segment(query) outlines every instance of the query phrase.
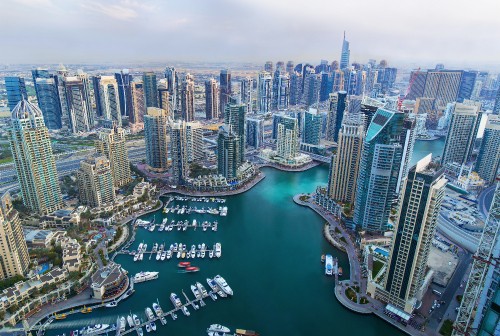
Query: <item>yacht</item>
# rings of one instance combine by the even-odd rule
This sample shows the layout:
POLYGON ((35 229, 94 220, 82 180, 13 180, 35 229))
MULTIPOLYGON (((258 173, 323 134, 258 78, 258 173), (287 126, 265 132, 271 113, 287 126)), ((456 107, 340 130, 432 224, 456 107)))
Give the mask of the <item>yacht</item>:
POLYGON ((118 303, 115 301, 113 301, 109 303, 104 306, 107 307, 109 308, 112 307, 116 307, 118 303))
POLYGON ((134 283, 139 283, 144 282, 150 280, 157 279, 158 277, 159 272, 139 272, 141 273, 137 273, 132 279, 134 283))
POLYGON ((217 299, 217 297, 215 293, 211 291, 209 294, 213 301, 216 301, 217 299))
POLYGON ((167 321, 164 316, 161 316, 160 319, 160 323, 161 321, 162 325, 166 325, 167 323, 167 321))
POLYGON ((179 244, 175 243, 173 245, 173 252, 177 252, 178 250, 178 245, 179 244))
POLYGON ((132 328, 134 325, 134 321, 131 315, 128 315, 127 318, 127 322, 130 328, 132 328))
POLYGON ((328 254, 327 253, 325 260, 325 274, 328 275, 332 275, 333 273, 333 260, 332 255, 328 254))
POLYGON ((216 283, 213 279, 207 278, 207 283, 214 292, 220 291, 219 290, 219 289, 216 283))
POLYGON ((196 252, 193 248, 190 253, 190 257, 193 258, 197 257, 196 256, 196 252))
POLYGON ((138 328, 137 331, 138 336, 143 336, 144 334, 143 329, 142 331, 142 327, 140 328, 138 328))
POLYGON ((157 253, 156 258, 157 261, 160 260, 162 253, 162 252, 160 249, 157 253))
POLYGON ((170 298, 175 307, 179 307, 183 305, 182 304, 180 300, 176 294, 175 293, 171 293, 170 298))
POLYGON ((230 329, 226 327, 219 324, 212 324, 208 329, 207 327, 207 332, 224 333, 229 333, 230 331, 230 329))
POLYGON ((159 304, 157 303, 153 303, 152 308, 153 306, 153 309, 158 317, 163 314, 163 312, 159 304))
POLYGON ((214 252, 215 251, 211 250, 209 252, 209 257, 212 258, 214 257, 214 252))
POLYGON ((220 243, 216 243, 215 248, 215 256, 218 258, 222 257, 221 256, 221 245, 220 243))
POLYGON ((119 322, 119 328, 120 332, 121 332, 125 331, 126 327, 126 321, 125 317, 121 316, 123 317, 120 317, 119 322))
POLYGON ((149 307, 148 306, 145 310, 146 316, 147 316, 149 320, 153 320, 155 317, 151 308, 149 307))
POLYGON ((167 260, 171 259, 172 255, 172 251, 170 250, 169 249, 166 253, 166 258, 167 260))
POLYGON ((157 328, 155 322, 153 321, 150 322, 150 326, 152 330, 152 331, 156 331, 157 328))
POLYGON ((186 306, 182 306, 182 311, 186 316, 190 316, 190 313, 186 306))
POLYGON ((139 261, 142 261, 143 259, 143 253, 140 253, 139 256, 139 261))
MULTIPOLYGON (((167 253, 166 251, 163 251, 161 255, 161 261, 164 261, 166 257, 167 253)), ((170 252, 169 250, 168 252, 170 252)))
POLYGON ((80 333, 83 335, 90 335, 94 334, 99 333, 105 330, 109 327, 109 324, 95 324, 97 325, 87 327, 82 329, 80 333))
POLYGON ((146 331, 147 333, 151 332, 151 327, 149 323, 148 323, 144 326, 146 327, 146 331))
POLYGON ((136 326, 139 326, 141 323, 140 319, 138 318, 136 314, 134 314, 133 317, 134 322, 136 326))
POLYGON ((196 298, 199 299, 201 298, 201 294, 197 287, 198 286, 192 285, 191 284, 191 289, 196 298))
POLYGON ((233 291, 232 290, 225 280, 224 278, 223 278, 219 275, 217 275, 214 279, 214 280, 221 289, 227 294, 232 296, 233 295, 233 291))
POLYGON ((197 227, 197 222, 195 218, 192 223, 193 227, 197 227))
POLYGON ((152 224, 149 228, 148 230, 151 232, 153 232, 155 230, 156 226, 155 224, 152 224))
POLYGON ((207 292, 205 288, 201 283, 197 282, 196 281, 196 285, 198 289, 202 296, 203 297, 207 296, 207 292))

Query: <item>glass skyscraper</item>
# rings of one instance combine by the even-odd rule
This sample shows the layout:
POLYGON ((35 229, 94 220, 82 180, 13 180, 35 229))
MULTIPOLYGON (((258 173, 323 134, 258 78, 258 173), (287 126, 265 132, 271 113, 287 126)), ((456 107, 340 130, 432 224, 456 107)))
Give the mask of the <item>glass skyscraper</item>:
POLYGON ((16 77, 5 77, 5 85, 7 93, 7 96, 9 111, 12 111, 17 104, 23 99, 27 100, 28 98, 24 78, 16 77))
POLYGON ((158 91, 157 86, 156 75, 153 71, 143 72, 143 81, 145 100, 145 104, 146 108, 149 107, 158 107, 158 91))

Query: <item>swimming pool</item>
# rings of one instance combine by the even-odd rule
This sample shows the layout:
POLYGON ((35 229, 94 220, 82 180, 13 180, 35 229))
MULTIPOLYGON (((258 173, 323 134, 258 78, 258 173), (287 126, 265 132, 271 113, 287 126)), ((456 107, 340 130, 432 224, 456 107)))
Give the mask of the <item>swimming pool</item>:
POLYGON ((43 263, 45 264, 39 265, 41 268, 37 273, 40 274, 42 274, 49 270, 50 267, 48 263, 43 263))
POLYGON ((374 252, 384 256, 387 257, 389 256, 389 252, 380 248, 378 248, 378 247, 374 249, 374 252))

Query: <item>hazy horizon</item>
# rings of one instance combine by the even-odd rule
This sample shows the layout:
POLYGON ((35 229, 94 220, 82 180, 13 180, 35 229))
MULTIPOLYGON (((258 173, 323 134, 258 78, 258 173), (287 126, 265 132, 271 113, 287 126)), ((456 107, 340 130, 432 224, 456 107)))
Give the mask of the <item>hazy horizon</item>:
POLYGON ((402 68, 433 68, 436 63, 443 63, 446 67, 485 70, 499 70, 500 40, 500 21, 496 18, 500 9, 500 3, 490 0, 480 0, 470 7, 469 2, 446 0, 437 1, 426 0, 402 5, 398 0, 380 0, 375 7, 371 1, 356 1, 336 3, 322 0, 302 1, 226 0, 199 1, 123 0, 98 1, 94 0, 4 0, 0 17, 4 27, 0 40, 1 45, 0 64, 118 64, 179 62, 188 63, 248 63, 261 64, 268 60, 319 63, 320 59, 339 60, 342 38, 344 29, 350 44, 351 62, 366 63, 369 59, 386 60, 390 66, 402 68))

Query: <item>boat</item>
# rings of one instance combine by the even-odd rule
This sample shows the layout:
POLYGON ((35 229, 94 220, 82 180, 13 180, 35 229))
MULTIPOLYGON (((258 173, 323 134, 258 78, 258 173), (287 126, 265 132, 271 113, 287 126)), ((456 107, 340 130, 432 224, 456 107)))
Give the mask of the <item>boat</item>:
POLYGON ((209 257, 212 258, 214 257, 214 252, 215 251, 211 250, 209 252, 209 257))
POLYGON ((333 273, 333 259, 332 255, 328 254, 326 255, 325 264, 325 274, 328 275, 332 275, 333 273))
MULTIPOLYGON (((161 254, 160 260, 163 261, 165 260, 167 253, 166 251, 163 251, 161 254)), ((168 252, 170 252, 169 250, 168 252)))
POLYGON ((219 324, 212 324, 208 329, 207 327, 207 332, 225 333, 229 333, 230 331, 230 329, 226 327, 219 324))
POLYGON ((214 280, 217 284, 225 293, 229 295, 233 295, 233 291, 232 290, 225 280, 225 279, 220 276, 221 275, 216 275, 216 276, 214 279, 214 280))
POLYGON ((207 278, 207 283, 214 292, 220 291, 219 290, 219 289, 216 283, 213 279, 207 278))
POLYGON ((156 226, 155 224, 152 224, 149 228, 148 230, 151 232, 153 232, 155 230, 156 226))
POLYGON ((70 332, 70 336, 78 336, 80 334, 79 330, 74 330, 70 332))
POLYGON ((321 255, 321 262, 325 262, 325 255, 323 255, 325 254, 321 255))
POLYGON ((55 319, 57 320, 61 320, 66 318, 68 316, 65 314, 55 314, 55 319))
POLYGON ((109 303, 104 306, 107 307, 109 308, 112 307, 115 307, 119 304, 115 301, 113 301, 109 303))
POLYGON ((179 259, 181 257, 181 253, 179 250, 177 253, 177 258, 179 259))
POLYGON ((184 250, 181 255, 181 257, 183 260, 186 256, 186 252, 184 250))
POLYGON ((213 301, 216 301, 217 299, 217 297, 214 292, 211 291, 209 294, 213 301))
POLYGON ((141 323, 140 319, 138 318, 136 314, 134 314, 133 317, 134 322, 136 326, 139 326, 141 323))
POLYGON ((153 303, 152 308, 153 306, 153 309, 158 317, 160 317, 163 313, 163 312, 159 304, 157 303, 153 303))
POLYGON ((186 306, 182 306, 182 312, 185 314, 183 315, 190 316, 190 313, 186 306))
POLYGON ((218 258, 222 257, 221 256, 221 245, 220 243, 216 243, 215 248, 215 256, 218 258))
POLYGON ((143 259, 143 253, 140 253, 139 256, 139 261, 142 261, 143 259))
POLYGON ((141 272, 136 274, 132 279, 134 283, 139 283, 155 279, 159 278, 158 277, 159 272, 153 272, 147 271, 149 272, 141 272))
POLYGON ((165 317, 163 316, 160 317, 160 323, 161 321, 162 325, 166 325, 167 323, 167 321, 165 317))
POLYGON ((198 286, 192 285, 190 287, 193 293, 197 299, 200 299, 202 297, 200 292, 198 288, 196 287, 198 286))
POLYGON ((196 285, 198 289, 202 296, 202 297, 206 297, 207 296, 207 292, 205 288, 201 283, 197 282, 196 281, 196 285))
POLYGON ((132 328, 134 325, 134 321, 131 315, 128 315, 127 318, 127 322, 130 328, 132 328))
POLYGON ((338 276, 342 276, 342 271, 343 271, 341 266, 340 268, 339 266, 338 271, 338 276))
POLYGON ((178 262, 178 267, 187 267, 191 265, 191 263, 189 262, 180 262, 179 264, 178 262))
POLYGON ((190 252, 190 256, 191 258, 195 258, 196 256, 196 252, 193 248, 190 252))
POLYGON ((178 245, 179 244, 175 243, 173 245, 173 252, 177 252, 178 250, 178 245))
POLYGON ((151 321, 150 324, 152 331, 156 331, 157 328, 155 322, 153 321, 151 321))
POLYGON ((151 327, 149 323, 148 322, 145 326, 146 328, 146 332, 149 332, 147 333, 151 332, 151 327))
MULTIPOLYGON (((171 250, 167 250, 166 254, 166 258, 167 260, 171 259, 172 255, 172 251, 171 250)), ((162 256, 163 258, 163 255, 162 256)))
POLYGON ((251 330, 237 329, 236 328, 235 332, 237 336, 259 336, 259 333, 256 332, 251 330))
POLYGON ((197 272, 199 271, 199 267, 191 266, 189 266, 185 268, 186 272, 197 272))
POLYGON ((126 321, 125 317, 121 316, 123 317, 120 317, 119 322, 119 328, 120 332, 121 332, 125 331, 126 327, 126 321))
POLYGON ((139 260, 139 255, 141 254, 135 254, 133 260, 135 262, 139 260))
POLYGON ((175 313, 171 313, 171 316, 172 320, 176 320, 177 319, 177 315, 175 313))
POLYGON ((199 251, 196 252, 196 257, 199 258, 201 257, 201 252, 199 251))
POLYGON ((166 226, 162 223, 159 227, 158 230, 159 232, 164 231, 165 227, 166 226))
POLYGON ((92 312, 92 308, 88 307, 90 308, 88 308, 84 306, 80 311, 80 312, 85 314, 90 313, 92 312))
POLYGON ((161 258, 162 252, 160 249, 157 253, 156 258, 156 259, 158 262, 161 258))
POLYGON ((205 258, 205 254, 206 254, 205 250, 202 250, 200 254, 201 259, 202 258, 205 258))
POLYGON ((109 324, 95 324, 97 325, 87 327, 82 329, 81 332, 82 335, 89 335, 99 333, 109 328, 109 324))
POLYGON ((220 212, 220 216, 227 216, 228 208, 229 207, 226 206, 222 207, 222 208, 220 212))
POLYGON ((183 305, 182 304, 180 300, 176 294, 175 293, 171 293, 170 298, 175 307, 179 307, 183 305))
POLYGON ((197 226, 197 222, 196 219, 193 219, 192 225, 194 226, 192 227, 196 227, 197 226))
POLYGON ((137 332, 138 336, 143 336, 144 334, 142 327, 138 328, 137 327, 137 332))
POLYGON ((153 320, 155 317, 151 308, 149 307, 148 306, 145 310, 146 316, 147 316, 149 320, 153 320))

